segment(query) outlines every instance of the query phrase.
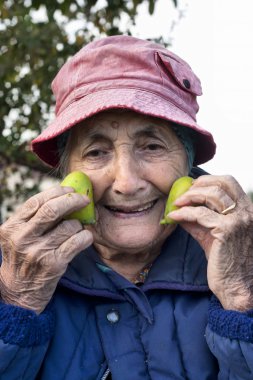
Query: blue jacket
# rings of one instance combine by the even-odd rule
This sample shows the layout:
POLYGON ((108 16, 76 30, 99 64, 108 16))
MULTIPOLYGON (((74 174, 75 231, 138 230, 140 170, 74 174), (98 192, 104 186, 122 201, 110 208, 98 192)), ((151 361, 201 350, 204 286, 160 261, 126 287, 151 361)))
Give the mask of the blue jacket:
POLYGON ((205 255, 196 242, 182 228, 178 227, 165 244, 161 253, 152 267, 145 284, 138 287, 128 281, 102 263, 92 247, 79 254, 72 262, 59 284, 51 303, 41 315, 37 316, 34 312, 17 307, 1 304, 0 309, 0 380, 65 380, 105 380, 108 367, 114 380, 235 380, 253 380, 253 312, 243 313, 223 310, 219 302, 211 294, 207 285, 205 255))

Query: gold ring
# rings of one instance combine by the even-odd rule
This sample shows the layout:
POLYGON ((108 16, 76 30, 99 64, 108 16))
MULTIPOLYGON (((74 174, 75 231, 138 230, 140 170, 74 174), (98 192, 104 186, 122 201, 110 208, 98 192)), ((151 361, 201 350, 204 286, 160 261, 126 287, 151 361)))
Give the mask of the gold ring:
POLYGON ((236 203, 234 203, 228 207, 221 212, 222 215, 226 215, 227 214, 231 211, 236 207, 236 203))

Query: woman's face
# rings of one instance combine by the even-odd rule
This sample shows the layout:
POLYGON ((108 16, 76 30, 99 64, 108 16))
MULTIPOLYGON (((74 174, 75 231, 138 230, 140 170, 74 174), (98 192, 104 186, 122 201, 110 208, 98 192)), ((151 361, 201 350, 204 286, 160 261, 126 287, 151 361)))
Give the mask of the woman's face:
POLYGON ((162 218, 168 193, 173 182, 179 177, 188 174, 186 153, 183 146, 166 121, 129 111, 123 112, 112 111, 98 114, 81 125, 74 128, 71 137, 70 146, 69 171, 80 170, 86 173, 91 179, 94 189, 94 197, 97 215, 97 224, 88 228, 93 232, 95 243, 116 251, 142 251, 154 246, 160 246, 175 226, 162 226, 158 223, 162 218))

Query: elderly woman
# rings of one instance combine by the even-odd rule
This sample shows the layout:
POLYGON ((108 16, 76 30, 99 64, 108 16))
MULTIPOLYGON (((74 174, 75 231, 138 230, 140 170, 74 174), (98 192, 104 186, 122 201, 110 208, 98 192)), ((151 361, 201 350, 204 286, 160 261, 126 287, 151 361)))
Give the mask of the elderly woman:
POLYGON ((158 44, 126 36, 103 38, 86 46, 64 65, 53 82, 53 88, 56 98, 56 119, 32 144, 34 152, 49 165, 58 167, 65 173, 75 170, 86 172, 93 184, 97 223, 84 227, 77 219, 65 220, 66 215, 87 205, 90 200, 69 187, 55 186, 31 198, 7 221, 1 226, 0 235, 2 255, 0 274, 1 297, 0 328, 0 379, 13 380, 52 379, 87 380, 111 379, 116 380, 170 380, 253 379, 253 204, 233 177, 208 175, 196 166, 211 159, 215 152, 215 144, 210 133, 200 128, 196 122, 197 105, 196 96, 201 94, 200 82, 187 63, 158 44), (176 224, 160 225, 168 193, 175 179, 190 174, 194 179, 192 187, 176 201, 178 209, 169 214, 176 224))

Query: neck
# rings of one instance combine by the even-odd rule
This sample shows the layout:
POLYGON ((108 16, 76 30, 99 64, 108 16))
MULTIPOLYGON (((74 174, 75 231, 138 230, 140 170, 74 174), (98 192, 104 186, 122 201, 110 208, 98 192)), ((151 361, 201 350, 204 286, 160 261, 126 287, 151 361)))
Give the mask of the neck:
POLYGON ((109 248, 100 244, 94 243, 95 247, 99 254, 102 261, 111 268, 118 273, 127 279, 132 283, 138 275, 147 265, 152 263, 160 253, 161 246, 155 248, 153 247, 149 249, 135 251, 131 250, 126 251, 109 248))

